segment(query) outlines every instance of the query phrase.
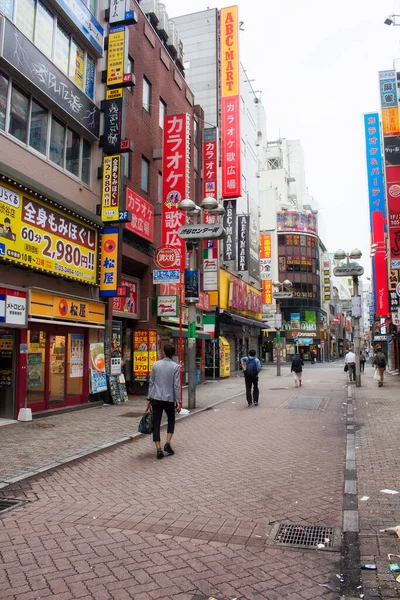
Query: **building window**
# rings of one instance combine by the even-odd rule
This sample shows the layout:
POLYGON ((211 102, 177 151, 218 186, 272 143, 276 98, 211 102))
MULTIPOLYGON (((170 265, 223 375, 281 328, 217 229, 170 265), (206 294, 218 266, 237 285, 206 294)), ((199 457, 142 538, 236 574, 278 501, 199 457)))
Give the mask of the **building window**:
POLYGON ((164 127, 164 119, 166 115, 167 111, 167 106, 165 102, 160 98, 159 105, 159 125, 162 130, 164 127))
POLYGON ((65 131, 65 126, 59 120, 52 116, 51 126, 50 143, 50 151, 49 156, 50 160, 59 166, 63 168, 64 160, 64 153, 65 131))
POLYGON ((27 135, 29 114, 29 97, 15 86, 12 89, 11 100, 9 133, 22 142, 26 143, 27 139, 27 135))
POLYGON ((121 155, 123 163, 123 174, 126 178, 130 179, 130 154, 129 152, 121 155))
POLYGON ((17 2, 16 18, 15 22, 17 27, 29 40, 33 41, 34 37, 35 11, 35 0, 22 0, 17 2))
POLYGON ((35 44, 50 60, 52 56, 53 44, 52 45, 53 38, 52 34, 53 30, 54 17, 52 13, 48 10, 46 6, 39 1, 37 5, 36 15, 35 44))
POLYGON ((151 85, 149 81, 144 77, 143 80, 143 91, 142 104, 144 109, 149 113, 150 113, 151 91, 151 85))
POLYGON ((48 116, 48 111, 34 100, 32 100, 31 107, 30 132, 29 139, 29 145, 37 151, 46 156, 47 138, 48 116))
POLYGON ((146 192, 148 193, 149 189, 149 176, 150 164, 148 160, 144 157, 142 157, 141 170, 141 189, 146 192))
POLYGON ((74 39, 71 39, 70 61, 69 68, 69 76, 72 81, 82 90, 84 85, 85 61, 85 53, 82 47, 77 44, 74 39))
POLYGON ((90 185, 91 162, 91 158, 92 144, 85 139, 83 139, 82 150, 82 163, 81 176, 81 180, 88 185, 90 185))
POLYGON ((66 143, 66 169, 70 172, 77 177, 79 177, 80 143, 80 135, 68 128, 67 130, 66 143))
POLYGON ((83 4, 87 7, 93 16, 97 18, 98 8, 98 4, 97 0, 83 0, 83 4))
POLYGON ((67 31, 58 23, 57 25, 55 41, 54 63, 63 73, 68 74, 69 61, 70 43, 70 39, 67 31))
POLYGON ((158 203, 161 204, 162 204, 162 173, 160 172, 158 172, 158 203))
POLYGON ((0 129, 4 131, 6 124, 7 105, 8 87, 8 82, 9 82, 8 78, 5 74, 0 71, 0 129))

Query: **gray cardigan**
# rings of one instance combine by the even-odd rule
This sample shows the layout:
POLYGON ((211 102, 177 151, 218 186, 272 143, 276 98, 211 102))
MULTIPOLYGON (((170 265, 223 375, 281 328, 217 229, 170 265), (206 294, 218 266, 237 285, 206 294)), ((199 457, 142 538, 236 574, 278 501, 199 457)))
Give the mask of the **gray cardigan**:
POLYGON ((172 402, 176 404, 180 403, 180 370, 179 365, 169 358, 164 358, 154 363, 150 378, 148 398, 151 399, 172 402))

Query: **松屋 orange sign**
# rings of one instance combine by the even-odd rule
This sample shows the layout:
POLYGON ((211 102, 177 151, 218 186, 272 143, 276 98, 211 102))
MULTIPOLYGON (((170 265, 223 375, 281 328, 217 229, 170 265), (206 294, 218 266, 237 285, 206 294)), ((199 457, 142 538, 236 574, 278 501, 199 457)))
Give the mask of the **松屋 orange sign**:
POLYGON ((220 13, 221 41, 221 93, 223 97, 239 95, 239 63, 238 40, 238 6, 233 6, 227 8, 221 9, 220 13))

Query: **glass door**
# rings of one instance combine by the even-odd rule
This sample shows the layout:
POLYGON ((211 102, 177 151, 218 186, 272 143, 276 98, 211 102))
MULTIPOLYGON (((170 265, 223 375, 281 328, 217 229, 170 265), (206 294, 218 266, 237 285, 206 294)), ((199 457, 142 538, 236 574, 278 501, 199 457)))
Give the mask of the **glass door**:
POLYGON ((65 391, 66 359, 66 335, 50 335, 49 356, 50 357, 49 372, 48 404, 50 409, 55 406, 65 405, 66 396, 65 391))

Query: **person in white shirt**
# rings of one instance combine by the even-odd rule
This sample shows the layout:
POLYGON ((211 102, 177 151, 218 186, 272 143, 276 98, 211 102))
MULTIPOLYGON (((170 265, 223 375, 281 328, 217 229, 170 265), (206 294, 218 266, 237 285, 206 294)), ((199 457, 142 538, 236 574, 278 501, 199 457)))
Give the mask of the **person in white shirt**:
POLYGON ((356 379, 356 368, 355 355, 351 348, 347 353, 345 357, 345 364, 346 366, 347 364, 348 368, 349 381, 355 381, 356 379))

